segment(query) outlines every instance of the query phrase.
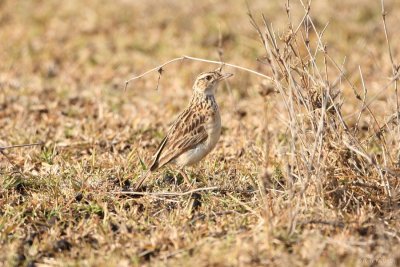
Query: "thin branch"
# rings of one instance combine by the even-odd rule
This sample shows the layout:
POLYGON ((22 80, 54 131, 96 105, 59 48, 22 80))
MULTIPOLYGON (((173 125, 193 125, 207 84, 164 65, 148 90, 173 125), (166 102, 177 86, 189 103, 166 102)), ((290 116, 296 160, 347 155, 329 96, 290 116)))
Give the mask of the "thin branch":
POLYGON ((208 63, 222 65, 227 66, 245 71, 256 75, 262 77, 271 81, 274 81, 274 79, 268 76, 253 70, 240 66, 233 64, 223 62, 219 61, 210 60, 194 57, 188 56, 184 56, 172 59, 162 64, 143 73, 137 76, 132 77, 126 81, 125 82, 125 90, 130 82, 137 79, 141 78, 152 72, 157 71, 158 71, 167 65, 174 62, 179 61, 186 60, 184 59, 190 60, 208 63))
POLYGON ((26 144, 14 145, 2 147, 0 145, 0 151, 6 150, 7 149, 20 148, 24 147, 39 146, 44 144, 42 143, 33 143, 31 144, 26 144))
MULTIPOLYGON (((381 135, 385 129, 389 127, 389 124, 396 124, 397 122, 397 117, 400 116, 399 111, 396 115, 396 113, 392 114, 389 118, 383 125, 379 130, 378 134, 381 135)), ((375 137, 377 133, 373 133, 375 134, 372 134, 363 141, 362 143, 366 142, 373 137, 375 137)))
MULTIPOLYGON (((393 58, 392 51, 389 39, 389 35, 387 30, 386 19, 386 13, 385 9, 384 0, 381 0, 382 19, 383 23, 385 36, 389 55, 392 66, 392 73, 394 78, 397 74, 398 74, 399 70, 395 63, 393 58)), ((400 126, 400 117, 399 113, 400 109, 400 104, 398 94, 398 88, 397 79, 395 79, 394 82, 394 88, 396 100, 396 108, 397 118, 397 122, 400 126)))
POLYGON ((192 194, 196 192, 205 191, 213 191, 219 189, 219 188, 215 186, 213 187, 209 187, 199 188, 191 190, 184 192, 144 192, 124 191, 118 191, 112 192, 116 194, 129 195, 148 196, 184 196, 192 194))
POLYGON ((393 58, 391 47, 388 34, 386 22, 386 16, 387 14, 385 10, 384 0, 381 0, 382 16, 383 23, 385 36, 388 48, 389 55, 391 63, 392 63, 392 67, 396 67, 395 66, 393 58))
MULTIPOLYGON (((371 97, 370 97, 368 102, 367 100, 365 107, 361 109, 364 109, 362 110, 368 109, 372 102, 373 102, 387 89, 391 86, 393 82, 400 78, 400 72, 396 72, 398 73, 392 78, 391 78, 389 82, 376 93, 371 97)), ((344 74, 343 76, 348 83, 353 89, 353 92, 355 92, 356 96, 357 99, 361 100, 361 98, 359 94, 355 91, 355 87, 354 86, 346 75, 344 74)), ((346 118, 348 118, 353 116, 358 113, 356 112, 346 116, 346 118)), ((344 73, 341 69, 338 69, 338 70, 343 72, 344 73)), ((332 60, 334 59, 329 58, 332 60)))
MULTIPOLYGON (((372 98, 369 102, 367 102, 361 98, 360 94, 357 93, 355 86, 344 73, 344 72, 332 57, 330 57, 328 53, 327 56, 328 58, 340 72, 341 73, 343 73, 343 76, 347 82, 352 88, 355 95, 356 95, 356 99, 357 99, 362 102, 362 107, 360 112, 361 112, 366 109, 371 116, 375 124, 375 129, 374 130, 377 135, 377 137, 381 137, 383 139, 382 140, 379 138, 382 142, 382 144, 385 149, 385 151, 388 151, 385 137, 379 135, 379 130, 380 132, 381 127, 374 114, 369 106, 371 104, 375 97, 388 87, 390 86, 390 84, 398 78, 399 73, 394 77, 393 77, 392 81, 373 97, 372 98)), ((389 158, 390 162, 393 162, 389 154, 389 158)), ((350 115, 353 116, 354 114, 350 115)))
POLYGON ((351 145, 351 144, 348 140, 344 139, 343 143, 347 148, 365 159, 370 164, 374 166, 377 170, 384 186, 385 193, 386 193, 389 198, 389 203, 392 196, 391 190, 390 189, 390 185, 388 180, 383 173, 384 171, 389 173, 398 178, 398 174, 394 171, 389 168, 380 166, 375 159, 371 157, 364 151, 359 150, 357 147, 351 145))
POLYGON ((365 83, 361 68, 361 66, 359 66, 359 70, 360 76, 361 81, 364 94, 363 93, 362 103, 362 107, 358 115, 356 122, 355 127, 354 127, 357 132, 358 127, 361 117, 363 110, 364 112, 364 108, 366 105, 366 99, 368 91, 366 85, 365 87, 365 83))

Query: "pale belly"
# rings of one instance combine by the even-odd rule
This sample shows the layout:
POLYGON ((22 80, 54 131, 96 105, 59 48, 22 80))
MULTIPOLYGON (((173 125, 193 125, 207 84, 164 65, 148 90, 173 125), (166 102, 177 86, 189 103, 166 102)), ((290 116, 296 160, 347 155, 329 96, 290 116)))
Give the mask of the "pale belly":
POLYGON ((209 154, 216 145, 219 139, 221 131, 221 124, 219 116, 211 123, 207 126, 208 137, 206 141, 198 145, 194 148, 185 152, 174 160, 173 163, 174 163, 181 167, 188 166, 198 163, 201 160, 208 154, 209 154))

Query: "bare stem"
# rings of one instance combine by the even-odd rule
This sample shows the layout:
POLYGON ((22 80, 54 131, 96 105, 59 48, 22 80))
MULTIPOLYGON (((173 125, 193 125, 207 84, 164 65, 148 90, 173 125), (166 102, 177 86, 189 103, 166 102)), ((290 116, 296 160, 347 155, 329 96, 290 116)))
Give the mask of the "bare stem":
POLYGON ((0 146, 0 151, 8 149, 19 148, 25 147, 38 146, 43 145, 43 143, 34 143, 30 144, 26 144, 14 145, 3 147, 0 146))
MULTIPOLYGON (((389 56, 392 66, 392 73, 395 78, 398 73, 398 68, 395 63, 393 58, 392 51, 389 39, 389 36, 386 23, 386 14, 384 0, 381 0, 382 18, 384 29, 385 37, 387 45, 389 56)), ((394 87, 396 102, 396 106, 397 122, 400 126, 400 117, 399 112, 400 108, 400 104, 398 96, 398 88, 397 79, 395 79, 394 82, 394 87)))
POLYGON ((208 187, 195 189, 184 192, 152 192, 154 193, 146 192, 141 192, 127 191, 113 192, 117 194, 129 195, 133 195, 150 196, 165 196, 163 197, 170 196, 182 196, 189 195, 196 192, 205 191, 213 191, 218 189, 219 188, 215 186, 213 187, 208 187))
POLYGON ((181 61, 186 59, 196 61, 208 63, 222 65, 227 66, 245 71, 256 75, 262 77, 271 81, 275 80, 269 76, 263 74, 245 67, 240 66, 233 64, 227 63, 220 61, 209 60, 195 57, 188 56, 184 56, 172 59, 162 64, 143 73, 137 76, 132 77, 129 79, 125 81, 125 90, 130 82, 137 79, 141 78, 146 75, 150 73, 155 71, 159 71, 161 69, 165 66, 169 64, 177 61, 181 61))

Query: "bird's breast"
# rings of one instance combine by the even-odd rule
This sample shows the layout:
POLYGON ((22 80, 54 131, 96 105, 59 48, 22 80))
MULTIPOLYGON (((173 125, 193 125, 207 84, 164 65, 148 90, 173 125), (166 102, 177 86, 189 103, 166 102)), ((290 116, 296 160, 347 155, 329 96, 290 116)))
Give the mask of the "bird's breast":
POLYGON ((219 112, 215 112, 210 118, 208 122, 207 121, 206 131, 207 129, 208 137, 206 143, 206 147, 208 151, 211 151, 215 146, 219 139, 221 132, 221 120, 219 112))
POLYGON ((204 127, 207 132, 207 139, 203 142, 200 143, 195 147, 187 151, 173 161, 180 166, 189 166, 195 164, 205 157, 216 145, 219 139, 221 132, 221 120, 219 112, 217 106, 209 105, 206 109, 206 119, 204 123, 204 127))

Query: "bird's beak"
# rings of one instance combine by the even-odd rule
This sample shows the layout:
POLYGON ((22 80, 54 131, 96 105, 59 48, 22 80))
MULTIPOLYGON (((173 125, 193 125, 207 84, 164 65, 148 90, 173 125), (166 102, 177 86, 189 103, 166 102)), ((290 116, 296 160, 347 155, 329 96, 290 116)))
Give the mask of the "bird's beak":
POLYGON ((231 73, 224 73, 223 75, 222 73, 218 80, 220 81, 228 78, 234 75, 231 73))

